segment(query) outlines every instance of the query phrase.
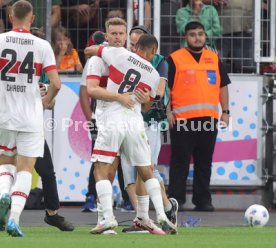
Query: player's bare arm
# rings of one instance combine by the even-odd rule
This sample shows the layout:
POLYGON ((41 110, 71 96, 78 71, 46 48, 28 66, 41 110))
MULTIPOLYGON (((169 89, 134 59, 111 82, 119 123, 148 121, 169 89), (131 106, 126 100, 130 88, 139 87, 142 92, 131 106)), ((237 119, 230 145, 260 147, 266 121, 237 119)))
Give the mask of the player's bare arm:
POLYGON ((85 56, 88 57, 96 56, 98 53, 99 47, 101 46, 95 45, 91 45, 93 46, 86 47, 84 51, 85 56))
MULTIPOLYGON (((43 83, 41 83, 39 84, 40 88, 39 86, 40 90, 40 94, 42 98, 47 95, 48 89, 48 85, 43 83)), ((53 109, 54 106, 56 101, 55 100, 54 98, 48 105, 47 109, 53 109)))
POLYGON ((89 121, 91 120, 92 112, 91 107, 87 90, 87 86, 81 85, 80 88, 80 104, 83 112, 85 116, 87 121, 89 121))
POLYGON ((47 75, 50 81, 50 83, 47 94, 42 98, 43 105, 45 108, 49 108, 50 104, 54 99, 58 92, 61 86, 61 82, 58 74, 56 69, 55 69, 47 72, 47 75))

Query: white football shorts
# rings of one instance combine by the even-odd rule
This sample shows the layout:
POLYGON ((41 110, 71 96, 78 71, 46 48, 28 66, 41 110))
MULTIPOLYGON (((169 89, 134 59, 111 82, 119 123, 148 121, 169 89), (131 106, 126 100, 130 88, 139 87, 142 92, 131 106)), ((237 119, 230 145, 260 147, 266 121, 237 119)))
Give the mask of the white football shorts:
POLYGON ((124 154, 132 166, 147 166, 151 165, 151 155, 150 148, 146 134, 145 130, 142 116, 138 114, 133 111, 126 111, 125 115, 119 115, 115 113, 110 113, 106 114, 104 113, 101 117, 101 123, 97 122, 98 130, 98 135, 95 144, 92 156, 91 161, 94 162, 98 161, 110 164, 112 163, 119 152, 124 154))
POLYGON ((43 157, 44 151, 44 133, 42 132, 22 132, 3 129, 0 129, 0 155, 12 156, 16 155, 20 155, 28 157, 43 157))

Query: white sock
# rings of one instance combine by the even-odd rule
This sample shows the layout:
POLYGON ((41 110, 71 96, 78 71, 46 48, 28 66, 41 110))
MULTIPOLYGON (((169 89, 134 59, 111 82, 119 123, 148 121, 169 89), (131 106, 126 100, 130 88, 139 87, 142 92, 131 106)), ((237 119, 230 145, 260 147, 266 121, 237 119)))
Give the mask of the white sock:
POLYGON ((149 208, 149 195, 138 196, 137 194, 137 211, 136 216, 143 219, 149 219, 149 214, 148 216, 149 208))
POLYGON ((169 212, 172 208, 172 207, 170 200, 168 205, 164 207, 165 212, 169 212))
POLYGON ((163 203, 161 194, 161 190, 160 185, 157 179, 155 178, 151 178, 145 182, 145 186, 148 193, 152 201, 156 211, 157 216, 161 216, 162 218, 167 215, 165 215, 163 203))
POLYGON ((10 194, 11 187, 14 181, 15 174, 16 170, 16 167, 13 165, 9 164, 5 164, 0 166, 0 196, 7 193, 8 194, 10 194))
POLYGON ((103 213, 103 209, 101 203, 99 202, 97 202, 97 207, 98 219, 97 223, 99 223, 103 221, 104 219, 103 213))
POLYGON ((96 189, 99 200, 101 204, 104 218, 106 221, 110 221, 113 217, 112 198, 112 186, 109 180, 101 180, 96 183, 96 189))
POLYGON ((14 219, 18 225, 20 216, 24 208, 27 199, 31 189, 32 179, 32 174, 29 172, 25 171, 21 171, 17 173, 16 174, 16 178, 15 183, 12 188, 11 201, 11 208, 10 215, 9 219, 14 219))

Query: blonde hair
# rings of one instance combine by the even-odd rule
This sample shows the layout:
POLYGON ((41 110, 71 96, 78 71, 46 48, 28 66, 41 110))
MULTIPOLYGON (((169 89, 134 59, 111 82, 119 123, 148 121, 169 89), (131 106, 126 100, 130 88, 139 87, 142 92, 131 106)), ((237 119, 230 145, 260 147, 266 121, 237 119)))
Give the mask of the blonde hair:
POLYGON ((116 26, 121 25, 125 26, 126 30, 127 28, 127 24, 123 19, 116 17, 115 18, 111 18, 106 21, 105 24, 106 31, 108 30, 109 26, 114 25, 116 26))

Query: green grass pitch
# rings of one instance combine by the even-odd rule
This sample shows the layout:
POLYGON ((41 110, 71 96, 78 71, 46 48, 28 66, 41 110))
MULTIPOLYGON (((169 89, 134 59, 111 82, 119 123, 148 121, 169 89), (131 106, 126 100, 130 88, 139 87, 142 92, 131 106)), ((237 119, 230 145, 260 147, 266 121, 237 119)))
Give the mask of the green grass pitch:
POLYGON ((93 235, 89 234, 90 227, 78 227, 72 232, 62 232, 57 229, 50 227, 23 227, 22 230, 26 236, 22 238, 15 238, 8 236, 6 232, 0 232, 0 248, 56 248, 54 247, 64 248, 112 248, 116 247, 121 248, 163 248, 169 248, 173 247, 178 248, 229 248, 276 248, 276 227, 255 228, 247 227, 202 227, 178 228, 178 235, 164 235, 164 236, 145 234, 126 234, 121 232, 122 226, 117 229, 119 235, 93 235))

